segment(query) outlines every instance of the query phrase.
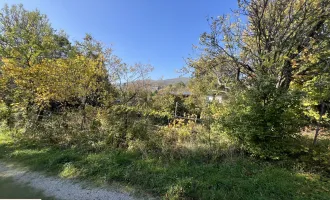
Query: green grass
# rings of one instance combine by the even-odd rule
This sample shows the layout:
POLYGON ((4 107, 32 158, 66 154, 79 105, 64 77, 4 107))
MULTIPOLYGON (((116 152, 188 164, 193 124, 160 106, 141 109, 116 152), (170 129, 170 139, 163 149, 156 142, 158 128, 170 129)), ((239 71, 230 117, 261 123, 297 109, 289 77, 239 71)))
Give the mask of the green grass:
POLYGON ((11 161, 16 161, 29 167, 33 170, 40 170, 48 172, 52 174, 68 178, 78 178, 87 179, 102 184, 116 182, 139 189, 158 197, 170 199, 249 199, 253 200, 264 199, 330 199, 330 181, 320 175, 309 173, 304 173, 292 170, 281 168, 277 165, 248 158, 239 157, 225 159, 221 161, 206 162, 199 159, 166 160, 155 157, 144 158, 141 154, 116 150, 98 153, 93 153, 83 152, 73 149, 62 150, 57 148, 17 145, 10 138, 4 134, 0 134, 0 159, 11 161))

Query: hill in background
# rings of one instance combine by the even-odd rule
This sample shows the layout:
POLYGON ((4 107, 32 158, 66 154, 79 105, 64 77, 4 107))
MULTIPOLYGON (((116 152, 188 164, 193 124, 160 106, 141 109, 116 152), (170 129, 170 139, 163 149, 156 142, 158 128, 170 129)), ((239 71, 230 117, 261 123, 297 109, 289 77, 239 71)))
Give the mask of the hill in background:
POLYGON ((154 86, 158 86, 162 87, 182 82, 185 84, 187 84, 190 79, 191 78, 185 77, 180 77, 171 79, 159 80, 150 80, 151 85, 154 86))

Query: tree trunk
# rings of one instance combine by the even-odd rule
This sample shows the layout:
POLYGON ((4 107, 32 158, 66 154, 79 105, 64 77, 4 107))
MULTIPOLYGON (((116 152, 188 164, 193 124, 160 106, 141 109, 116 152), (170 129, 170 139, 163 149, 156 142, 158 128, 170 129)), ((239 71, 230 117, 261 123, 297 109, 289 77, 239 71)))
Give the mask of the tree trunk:
POLYGON ((129 123, 128 118, 129 117, 128 114, 129 114, 127 110, 124 115, 124 130, 123 130, 121 134, 120 132, 119 142, 117 144, 117 148, 120 148, 125 147, 126 149, 126 144, 127 140, 126 142, 127 138, 126 140, 127 137, 129 124, 127 123, 129 123))
POLYGON ((39 107, 37 113, 37 122, 41 122, 43 118, 44 113, 44 109, 39 107))
POLYGON ((319 134, 320 129, 320 125, 322 118, 322 117, 324 113, 324 109, 325 105, 324 107, 324 102, 321 102, 321 108, 319 114, 319 119, 317 123, 317 126, 313 142, 313 144, 314 146, 317 142, 317 138, 319 134))
POLYGON ((82 110, 82 116, 83 114, 81 122, 81 128, 80 126, 81 130, 83 130, 85 122, 86 122, 86 109, 85 111, 86 105, 86 98, 84 98, 82 102, 82 106, 81 104, 82 110))
POLYGON ((240 68, 239 67, 237 68, 236 79, 238 81, 240 81, 240 68))

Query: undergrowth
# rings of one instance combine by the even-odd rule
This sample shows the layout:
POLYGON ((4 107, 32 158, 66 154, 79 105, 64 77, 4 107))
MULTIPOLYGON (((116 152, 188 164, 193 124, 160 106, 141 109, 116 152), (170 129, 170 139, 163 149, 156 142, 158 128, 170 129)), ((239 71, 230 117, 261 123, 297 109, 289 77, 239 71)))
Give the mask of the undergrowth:
POLYGON ((330 199, 330 182, 328 177, 317 174, 305 172, 301 170, 288 169, 281 167, 275 163, 257 160, 240 154, 229 156, 224 156, 216 160, 194 157, 169 158, 153 155, 146 156, 137 151, 113 150, 108 150, 100 152, 90 152, 74 148, 63 149, 56 147, 17 144, 5 133, 0 133, 0 159, 10 161, 16 161, 29 167, 33 170, 39 170, 67 178, 85 179, 101 184, 116 182, 142 190, 155 196, 165 199, 325 199, 330 199))

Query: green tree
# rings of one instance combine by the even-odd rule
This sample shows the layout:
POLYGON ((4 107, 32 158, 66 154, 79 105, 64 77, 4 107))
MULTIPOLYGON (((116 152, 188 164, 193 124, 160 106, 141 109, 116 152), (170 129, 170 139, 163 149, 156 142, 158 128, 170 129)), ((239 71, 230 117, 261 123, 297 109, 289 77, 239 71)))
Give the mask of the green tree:
POLYGON ((25 91, 18 89, 14 80, 5 74, 3 69, 4 62, 11 63, 11 65, 15 66, 15 70, 21 70, 41 64, 44 60, 62 58, 67 58, 71 49, 71 45, 67 38, 66 34, 62 31, 56 32, 51 26, 46 15, 41 14, 38 10, 32 11, 26 11, 22 4, 10 6, 5 5, 0 14, 0 60, 1 58, 0 68, 1 88, 0 97, 5 103, 9 110, 12 110, 11 105, 18 101, 24 101, 26 106, 31 107, 34 103, 33 95, 26 95, 31 93, 33 91, 25 91))
POLYGON ((304 80, 300 86, 299 81, 295 82, 294 86, 299 88, 306 93, 305 97, 303 101, 303 105, 307 108, 305 114, 311 118, 312 122, 316 122, 316 130, 313 143, 315 146, 319 133, 321 127, 329 123, 329 118, 328 113, 329 115, 330 101, 330 71, 328 62, 323 63, 319 63, 313 73, 309 74, 310 75, 305 75, 304 80))
POLYGON ((218 112, 218 121, 220 125, 219 131, 223 132, 235 139, 240 143, 244 145, 245 149, 254 155, 264 158, 279 159, 298 151, 300 151, 300 146, 296 145, 301 127, 305 125, 305 120, 302 107, 300 105, 300 94, 292 91, 281 90, 277 90, 274 83, 277 81, 266 77, 258 81, 258 84, 245 90, 236 90, 229 95, 229 101, 225 101, 220 107, 218 112))
MULTIPOLYGON (((329 9, 330 5, 328 0, 279 0, 275 1, 269 0, 253 0, 251 1, 243 0, 239 2, 240 9, 236 11, 231 15, 220 16, 216 18, 211 18, 211 32, 202 34, 201 38, 201 42, 206 55, 212 59, 221 58, 222 67, 228 68, 233 74, 237 74, 238 80, 254 79, 258 76, 270 76, 276 78, 276 88, 280 88, 289 89, 291 82, 296 75, 300 73, 299 67, 295 67, 295 61, 299 60, 301 64, 310 62, 310 60, 302 59, 304 52, 313 52, 314 55, 321 54, 328 49, 321 48, 329 33, 329 9), (244 18, 248 23, 244 23, 244 18)), ((312 69, 306 68, 305 72, 312 69)), ((248 80, 247 84, 253 83, 248 80)))
POLYGON ((46 15, 41 14, 38 10, 30 11, 25 10, 22 4, 10 6, 5 5, 0 14, 0 52, 1 58, 15 59, 18 67, 30 67, 34 64, 40 63, 45 58, 51 58, 66 57, 71 47, 71 45, 64 32, 56 32, 51 26, 46 15))
MULTIPOLYGON (((230 91, 230 96, 226 115, 222 115, 227 131, 241 140, 251 152, 257 152, 252 149, 261 147, 259 152, 271 149, 281 142, 283 138, 290 138, 294 140, 296 135, 299 131, 300 126, 304 125, 303 120, 299 124, 296 120, 304 117, 300 109, 295 109, 299 104, 299 99, 303 97, 301 93, 296 93, 292 83, 300 81, 303 86, 310 78, 307 74, 313 74, 316 70, 319 75, 328 76, 325 72, 312 66, 320 65, 327 56, 330 30, 329 25, 330 2, 326 0, 240 0, 238 9, 231 15, 225 15, 210 19, 210 32, 201 35, 201 44, 202 56, 197 60, 191 60, 190 65, 196 78, 201 77, 209 77, 221 87, 216 88, 217 91, 230 91), (287 121, 297 122, 295 126, 287 121), (230 108, 234 105, 239 105, 238 108, 230 108), (245 137, 247 133, 250 137, 245 137)), ((268 152, 268 156, 275 156, 268 152)), ((285 148, 279 148, 286 152, 285 148)))

